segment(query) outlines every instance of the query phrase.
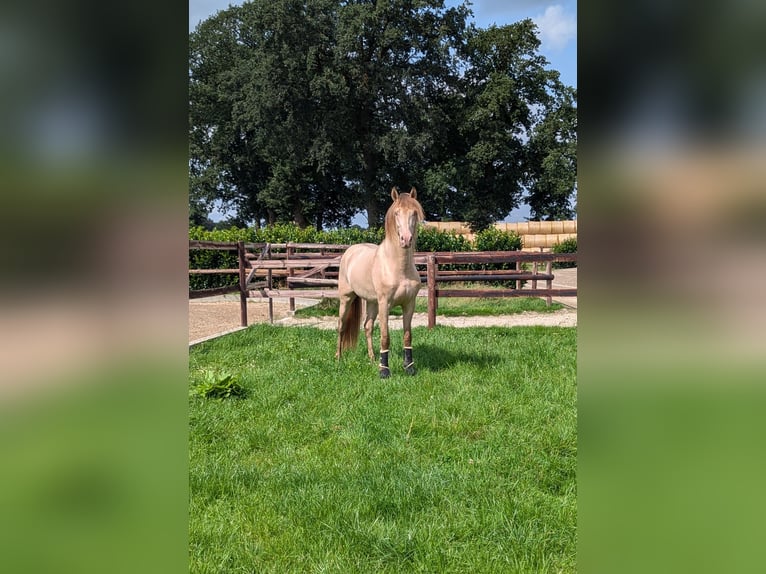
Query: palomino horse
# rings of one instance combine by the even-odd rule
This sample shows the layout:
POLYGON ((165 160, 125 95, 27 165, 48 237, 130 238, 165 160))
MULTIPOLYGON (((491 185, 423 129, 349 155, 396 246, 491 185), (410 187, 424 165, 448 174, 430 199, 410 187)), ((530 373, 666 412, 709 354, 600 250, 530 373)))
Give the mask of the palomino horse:
POLYGON ((346 250, 340 261, 338 284, 340 302, 336 359, 340 358, 342 351, 356 346, 360 327, 362 299, 366 300, 366 317, 364 323, 368 354, 373 363, 375 358, 372 343, 372 335, 375 319, 380 313, 380 378, 390 377, 388 362, 389 342, 388 320, 390 307, 401 306, 403 311, 403 325, 404 369, 407 374, 415 374, 411 343, 411 326, 417 294, 421 284, 413 259, 416 244, 418 223, 424 219, 424 212, 416 197, 416 190, 414 186, 409 193, 398 193, 396 188, 391 189, 392 204, 386 213, 385 222, 385 237, 380 245, 368 243, 353 245, 346 250))

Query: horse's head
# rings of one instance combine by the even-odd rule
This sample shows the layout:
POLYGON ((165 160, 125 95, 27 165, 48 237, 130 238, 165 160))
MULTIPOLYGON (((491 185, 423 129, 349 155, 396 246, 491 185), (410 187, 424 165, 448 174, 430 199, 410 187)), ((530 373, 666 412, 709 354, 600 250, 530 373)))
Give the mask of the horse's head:
POLYGON ((385 225, 386 229, 386 236, 394 238, 391 234, 395 233, 398 238, 398 245, 403 248, 410 248, 417 237, 417 233, 418 223, 426 218, 425 217, 422 207, 416 198, 417 192, 413 186, 409 193, 399 193, 395 186, 391 191, 391 196, 394 201, 387 213, 385 225))

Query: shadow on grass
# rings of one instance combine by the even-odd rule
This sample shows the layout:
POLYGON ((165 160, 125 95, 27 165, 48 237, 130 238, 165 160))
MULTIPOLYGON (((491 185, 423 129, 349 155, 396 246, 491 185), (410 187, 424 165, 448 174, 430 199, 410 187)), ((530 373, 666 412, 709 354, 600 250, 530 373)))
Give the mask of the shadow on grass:
POLYGON ((416 366, 418 370, 441 371, 453 367, 458 364, 465 363, 480 367, 487 367, 498 364, 504 360, 500 355, 489 352, 484 352, 478 353, 474 352, 462 351, 458 349, 449 349, 442 346, 436 346, 425 343, 420 345, 413 345, 413 353, 416 366))

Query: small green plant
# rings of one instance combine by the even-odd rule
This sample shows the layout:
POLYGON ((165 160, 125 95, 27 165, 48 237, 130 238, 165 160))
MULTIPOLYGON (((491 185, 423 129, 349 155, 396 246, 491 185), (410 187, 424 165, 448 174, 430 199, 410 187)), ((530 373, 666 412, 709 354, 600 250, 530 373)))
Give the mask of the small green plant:
POLYGON ((190 389, 190 396, 195 396, 205 398, 221 399, 235 397, 244 397, 246 393, 237 376, 230 373, 218 373, 211 371, 206 371, 202 381, 190 389))

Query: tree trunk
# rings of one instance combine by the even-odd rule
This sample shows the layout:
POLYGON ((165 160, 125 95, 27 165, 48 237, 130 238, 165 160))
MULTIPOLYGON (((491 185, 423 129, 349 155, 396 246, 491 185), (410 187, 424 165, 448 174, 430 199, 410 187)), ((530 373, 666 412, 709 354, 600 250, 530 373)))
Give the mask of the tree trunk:
POLYGON ((378 227, 380 224, 379 220, 379 216, 380 216, 376 199, 368 196, 366 211, 367 211, 368 226, 369 228, 378 227))
POLYGON ((363 180, 363 190, 366 200, 366 207, 368 222, 368 228, 372 228, 380 226, 381 222, 381 217, 378 205, 379 204, 375 185, 375 161, 373 153, 367 149, 364 154, 364 158, 365 164, 363 180))
POLYGON ((294 221, 298 227, 302 229, 308 227, 309 223, 305 217, 300 206, 296 205, 293 210, 293 217, 294 221))

